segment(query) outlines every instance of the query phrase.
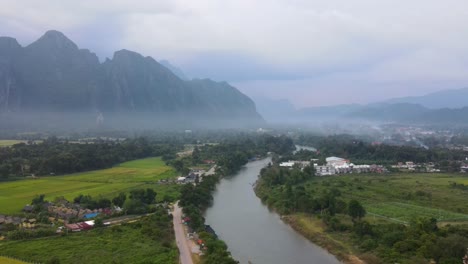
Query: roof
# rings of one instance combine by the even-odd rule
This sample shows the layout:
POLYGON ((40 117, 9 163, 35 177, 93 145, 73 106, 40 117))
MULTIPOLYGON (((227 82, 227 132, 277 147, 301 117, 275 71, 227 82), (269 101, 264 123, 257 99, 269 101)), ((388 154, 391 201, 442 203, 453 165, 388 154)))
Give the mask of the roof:
POLYGON ((341 161, 345 161, 345 159, 337 157, 331 156, 333 157, 328 157, 326 158, 326 162, 341 161))
POLYGON ((290 167, 294 166, 295 162, 283 162, 278 166, 283 167, 290 167))
POLYGON ((84 217, 86 219, 93 218, 97 216, 99 213, 95 212, 97 213, 93 213, 85 214, 84 217))

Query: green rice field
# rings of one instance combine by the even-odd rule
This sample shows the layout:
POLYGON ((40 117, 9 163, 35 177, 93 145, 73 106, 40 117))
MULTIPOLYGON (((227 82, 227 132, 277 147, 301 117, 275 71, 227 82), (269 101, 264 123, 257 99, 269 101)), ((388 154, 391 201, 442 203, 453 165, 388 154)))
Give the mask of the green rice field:
POLYGON ((68 199, 72 199, 80 194, 88 194, 92 196, 97 196, 101 195, 108 198, 111 198, 121 191, 127 191, 137 188, 153 188, 158 194, 157 198, 161 199, 165 194, 174 197, 178 195, 178 185, 165 185, 157 184, 158 180, 171 178, 177 175, 176 171, 172 167, 166 166, 164 162, 159 158, 147 158, 144 159, 126 162, 112 168, 94 171, 73 174, 61 176, 56 176, 42 177, 38 179, 29 179, 0 183, 0 213, 7 214, 19 213, 25 204, 29 204, 36 195, 45 194, 47 200, 53 201, 57 197, 63 196, 68 199))
POLYGON ((22 140, 0 140, 0 147, 6 147, 11 146, 15 144, 21 143, 25 143, 28 141, 22 140))
POLYGON ((373 175, 359 174, 325 177, 321 177, 307 184, 307 188, 313 192, 320 192, 331 187, 338 189, 345 200, 355 199, 361 202, 368 213, 369 218, 377 218, 398 222, 407 222, 419 217, 435 217, 439 222, 468 221, 468 190, 464 190, 451 187, 451 183, 463 184, 468 185, 468 176, 463 174, 450 174, 438 173, 434 174, 420 173, 405 173, 403 174, 379 175, 373 175))

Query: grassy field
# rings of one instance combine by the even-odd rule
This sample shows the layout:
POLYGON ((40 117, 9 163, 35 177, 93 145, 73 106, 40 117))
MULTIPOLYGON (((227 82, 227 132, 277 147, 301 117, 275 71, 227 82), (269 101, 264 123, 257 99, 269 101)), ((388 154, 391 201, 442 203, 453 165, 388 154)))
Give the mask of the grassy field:
POLYGON ((11 146, 15 144, 21 143, 25 143, 28 141, 22 140, 0 140, 0 147, 4 147, 11 146))
POLYGON ((468 220, 468 191, 451 188, 450 185, 452 182, 468 184, 468 176, 457 174, 444 174, 406 174, 385 176, 381 175, 352 175, 328 177, 322 177, 307 184, 307 188, 314 192, 319 192, 326 188, 334 187, 339 189, 344 199, 356 199, 361 202, 369 213, 369 217, 373 216, 382 217, 397 221, 407 222, 416 217, 422 216, 429 217, 433 217, 441 221, 468 220))
POLYGON ((173 168, 166 166, 160 158, 147 158, 123 163, 113 168, 61 176, 43 177, 39 179, 31 179, 0 183, 0 213, 9 214, 18 213, 24 205, 30 203, 35 196, 41 194, 45 194, 47 200, 52 200, 57 197, 63 196, 68 199, 72 199, 80 194, 88 194, 94 196, 100 195, 110 198, 121 191, 127 191, 137 188, 154 188, 158 194, 157 198, 161 199, 165 195, 174 196, 178 195, 178 186, 174 185, 162 185, 156 184, 157 180, 170 178, 176 176, 176 172, 173 168))
POLYGON ((0 256, 0 263, 5 264, 24 264, 27 262, 23 262, 18 260, 5 257, 0 256))

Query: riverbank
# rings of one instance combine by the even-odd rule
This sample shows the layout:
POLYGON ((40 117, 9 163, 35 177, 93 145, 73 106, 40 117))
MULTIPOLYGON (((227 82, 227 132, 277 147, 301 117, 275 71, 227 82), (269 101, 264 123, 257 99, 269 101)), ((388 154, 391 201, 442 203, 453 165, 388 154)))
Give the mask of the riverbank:
POLYGON ((319 246, 335 256, 342 262, 350 264, 361 264, 366 263, 356 256, 351 247, 342 242, 346 238, 343 236, 329 234, 325 230, 326 227, 322 221, 314 216, 303 214, 292 214, 290 215, 285 215, 281 217, 284 222, 290 226, 297 232, 318 246, 319 246))
POLYGON ((468 241, 467 206, 463 201, 467 196, 465 188, 466 176, 443 174, 400 174, 388 176, 374 175, 364 175, 332 177, 316 177, 298 169, 284 169, 274 165, 263 170, 255 189, 257 196, 268 206, 281 214, 284 221, 309 240, 324 248, 346 263, 361 263, 359 259, 368 263, 400 263, 404 264, 438 262, 453 263, 457 259, 461 259, 466 252, 468 241), (457 225, 447 224, 456 222, 461 223, 457 225))

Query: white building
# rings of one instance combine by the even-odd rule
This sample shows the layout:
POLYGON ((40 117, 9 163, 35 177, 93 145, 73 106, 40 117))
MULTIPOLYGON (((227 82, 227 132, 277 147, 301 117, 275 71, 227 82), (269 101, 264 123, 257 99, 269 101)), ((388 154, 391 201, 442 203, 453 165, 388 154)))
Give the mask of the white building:
POLYGON ((284 167, 291 168, 295 165, 295 162, 293 161, 289 161, 287 162, 283 162, 279 164, 280 167, 284 167))
POLYGON ((302 169, 308 166, 310 166, 311 162, 309 161, 289 161, 287 162, 283 162, 279 164, 280 167, 284 167, 291 168, 295 165, 297 165, 302 169))
POLYGON ((324 176, 333 175, 337 172, 335 172, 335 168, 333 166, 329 166, 327 165, 325 166, 315 166, 316 175, 319 176, 324 176))

